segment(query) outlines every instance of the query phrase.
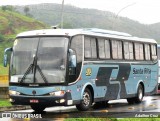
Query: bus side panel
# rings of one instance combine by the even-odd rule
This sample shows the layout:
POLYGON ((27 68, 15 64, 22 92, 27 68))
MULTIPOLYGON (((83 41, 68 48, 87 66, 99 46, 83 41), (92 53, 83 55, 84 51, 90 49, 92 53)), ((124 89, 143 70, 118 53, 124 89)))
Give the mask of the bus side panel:
POLYGON ((85 86, 87 82, 88 83, 91 85, 92 85, 94 92, 94 100, 97 101, 101 101, 115 99, 119 99, 127 96, 126 88, 125 87, 125 83, 128 79, 130 74, 131 69, 130 64, 87 64, 83 66, 83 70, 81 75, 81 79, 83 80, 80 80, 75 84, 70 87, 69 88, 73 90, 72 93, 73 91, 72 95, 73 99, 78 100, 83 97, 81 97, 81 95, 83 92, 84 84, 85 86))
POLYGON ((133 78, 132 79, 130 78, 126 84, 126 89, 128 90, 127 92, 131 94, 135 93, 135 94, 137 93, 137 89, 139 84, 142 83, 144 87, 144 91, 145 95, 150 95, 154 93, 156 93, 157 83, 157 75, 158 71, 157 73, 158 69, 157 71, 157 65, 151 65, 147 64, 149 65, 132 65, 131 71, 131 75, 129 75, 133 78), (132 91, 131 89, 132 87, 132 91))
POLYGON ((113 63, 107 64, 101 63, 86 63, 82 68, 82 72, 79 80, 74 84, 68 87, 68 89, 72 89, 71 90, 72 99, 74 99, 74 101, 81 101, 83 92, 87 85, 91 85, 93 89, 94 101, 100 101, 127 98, 135 97, 137 93, 137 89, 140 82, 142 82, 144 86, 144 88, 145 94, 149 94, 154 93, 156 88, 157 82, 157 71, 156 65, 139 65, 127 63, 113 63))

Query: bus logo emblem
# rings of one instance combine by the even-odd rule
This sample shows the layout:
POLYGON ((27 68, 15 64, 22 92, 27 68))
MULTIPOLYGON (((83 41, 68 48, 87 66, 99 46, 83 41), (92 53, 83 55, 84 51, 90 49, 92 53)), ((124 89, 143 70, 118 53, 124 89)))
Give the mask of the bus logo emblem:
POLYGON ((92 70, 91 68, 87 68, 86 71, 86 76, 91 76, 92 70))
POLYGON ((32 94, 35 95, 36 93, 35 89, 34 91, 33 89, 32 94))

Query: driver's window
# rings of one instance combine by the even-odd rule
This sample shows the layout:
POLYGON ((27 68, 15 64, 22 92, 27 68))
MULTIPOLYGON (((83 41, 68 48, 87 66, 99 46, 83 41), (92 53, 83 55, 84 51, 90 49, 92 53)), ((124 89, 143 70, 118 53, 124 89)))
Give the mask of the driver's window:
POLYGON ((79 76, 81 70, 83 57, 83 36, 82 35, 78 35, 78 36, 73 37, 71 41, 71 44, 70 49, 71 49, 75 52, 76 60, 76 68, 75 72, 76 70, 76 75, 70 75, 69 78, 69 83, 71 83, 75 81, 76 81, 79 76))

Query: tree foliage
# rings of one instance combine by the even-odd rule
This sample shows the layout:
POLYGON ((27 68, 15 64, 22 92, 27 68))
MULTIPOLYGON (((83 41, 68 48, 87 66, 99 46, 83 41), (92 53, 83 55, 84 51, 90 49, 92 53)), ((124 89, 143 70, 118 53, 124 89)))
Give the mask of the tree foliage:
MULTIPOLYGON (((152 38, 158 40, 156 41, 160 40, 160 24, 152 25, 150 25, 142 24, 136 21, 132 20, 128 18, 117 16, 119 17, 116 17, 117 15, 113 13, 106 11, 102 11, 94 9, 86 9, 78 8, 73 6, 67 5, 65 5, 64 8, 64 18, 63 16, 64 24, 64 28, 97 28, 113 30, 124 32, 131 34, 134 36, 142 37, 147 38, 152 38)), ((30 5, 28 6, 30 10, 29 13, 30 13, 34 16, 33 17, 48 24, 52 26, 57 25, 59 25, 61 21, 61 5, 59 4, 39 4, 37 5, 30 5)), ((24 8, 24 6, 19 6, 17 7, 16 7, 20 12, 25 14, 23 10, 24 8)))
POLYGON ((9 11, 16 11, 16 8, 15 10, 14 6, 9 5, 5 5, 0 8, 4 11, 8 10, 9 11))
POLYGON ((30 9, 27 5, 26 7, 25 5, 24 10, 25 15, 31 17, 32 15, 30 13, 30 9))

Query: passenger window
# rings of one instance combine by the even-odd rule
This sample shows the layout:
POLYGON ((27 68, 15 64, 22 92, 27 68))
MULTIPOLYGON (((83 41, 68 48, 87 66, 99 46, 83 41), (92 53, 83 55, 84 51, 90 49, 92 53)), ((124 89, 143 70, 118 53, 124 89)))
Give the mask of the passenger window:
POLYGON ((104 39, 98 39, 98 43, 99 55, 100 58, 103 59, 105 58, 105 43, 104 39))
POLYGON ((141 44, 139 45, 140 49, 140 60, 144 60, 144 55, 143 48, 143 44, 141 44))
POLYGON ((85 39, 85 58, 97 58, 97 54, 96 43, 96 39, 91 37, 85 37, 84 41, 85 39))
POLYGON ((121 41, 113 40, 112 41, 112 53, 113 59, 122 59, 122 42, 121 41))
POLYGON ((97 52, 96 43, 96 39, 95 38, 91 38, 91 48, 92 58, 97 58, 97 52))
POLYGON ((146 60, 150 60, 150 48, 149 44, 145 44, 145 58, 146 60))
POLYGON ((133 60, 133 43, 131 42, 124 42, 124 58, 127 60, 133 60))
POLYGON ((134 55, 133 52, 134 54, 133 49, 133 43, 129 42, 129 57, 132 61, 134 59, 134 55))
POLYGON ((157 58, 157 56, 156 45, 151 45, 151 54, 152 60, 156 60, 157 58))
POLYGON ((91 45, 90 38, 89 37, 85 37, 85 58, 91 58, 91 45))
POLYGON ((135 59, 138 60, 144 60, 144 55, 143 48, 143 44, 139 43, 135 43, 135 59))
POLYGON ((98 43, 99 55, 100 59, 109 59, 110 57, 110 45, 109 40, 101 39, 100 38, 98 39, 98 43))

